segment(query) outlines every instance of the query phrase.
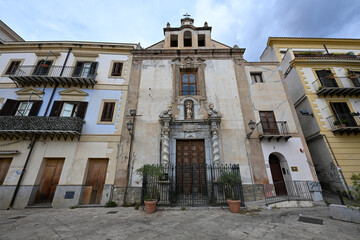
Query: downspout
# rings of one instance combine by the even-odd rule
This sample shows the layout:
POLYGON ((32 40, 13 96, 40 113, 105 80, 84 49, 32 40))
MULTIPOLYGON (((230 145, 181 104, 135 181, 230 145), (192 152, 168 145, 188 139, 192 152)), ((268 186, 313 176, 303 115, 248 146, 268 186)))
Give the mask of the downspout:
POLYGON ((125 204, 127 192, 128 187, 129 183, 129 178, 130 174, 129 174, 131 162, 132 147, 133 141, 135 130, 135 116, 137 115, 134 115, 133 118, 133 127, 131 135, 129 151, 129 156, 127 169, 127 173, 126 182, 124 190, 123 204, 125 204))
POLYGON ((20 186, 24 173, 26 170, 27 165, 31 155, 33 149, 36 141, 37 135, 35 134, 32 139, 29 146, 30 149, 28 154, 24 165, 21 171, 21 173, 18 181, 13 195, 8 209, 9 211, 9 208, 12 208, 20 186))
MULTIPOLYGON (((56 83, 54 88, 52 92, 52 94, 49 100, 47 107, 45 111, 44 116, 46 116, 50 106, 55 93, 59 84, 60 83, 56 83)), ((65 60, 62 68, 60 73, 60 77, 61 77, 64 71, 69 55, 72 50, 72 48, 70 47, 65 60)))

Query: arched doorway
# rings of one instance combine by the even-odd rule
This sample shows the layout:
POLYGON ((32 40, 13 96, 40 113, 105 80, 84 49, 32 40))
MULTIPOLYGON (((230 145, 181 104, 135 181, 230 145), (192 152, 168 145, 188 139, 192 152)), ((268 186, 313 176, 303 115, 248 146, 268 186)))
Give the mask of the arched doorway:
POLYGON ((270 154, 269 159, 269 163, 272 177, 275 188, 276 195, 287 195, 286 185, 285 184, 281 166, 279 158, 275 155, 274 154, 270 154))

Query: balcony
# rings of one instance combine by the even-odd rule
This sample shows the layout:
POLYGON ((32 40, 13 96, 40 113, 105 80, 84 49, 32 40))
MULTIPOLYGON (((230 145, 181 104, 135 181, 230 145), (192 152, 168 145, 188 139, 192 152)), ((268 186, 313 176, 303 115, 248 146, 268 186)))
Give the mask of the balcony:
POLYGON ((328 94, 331 98, 334 95, 341 96, 339 95, 348 96, 356 96, 356 97, 360 96, 360 80, 359 78, 355 78, 351 79, 347 77, 335 77, 330 79, 326 77, 321 77, 323 78, 316 79, 312 84, 315 89, 317 95, 326 97, 328 94))
POLYGON ((270 142, 272 138, 275 138, 278 142, 282 139, 285 139, 286 142, 291 136, 289 132, 287 122, 285 121, 259 121, 261 122, 257 123, 257 128, 259 135, 260 140, 266 139, 270 142))
POLYGON ((36 116, 0 116, 0 136, 4 138, 4 140, 9 137, 12 141, 13 137, 17 139, 22 138, 31 137, 35 135, 41 136, 45 139, 49 136, 53 140, 56 136, 58 140, 62 137, 66 140, 69 136, 72 140, 76 137, 80 138, 84 121, 80 118, 68 117, 58 117, 36 116))
POLYGON ((335 136, 338 132, 341 135, 345 133, 349 135, 353 132, 356 136, 360 131, 360 117, 358 116, 354 116, 351 114, 337 114, 337 116, 333 116, 327 117, 328 122, 330 125, 331 130, 334 134, 335 136))
POLYGON ((34 87, 48 84, 51 86, 58 84, 64 86, 62 87, 69 86, 67 87, 73 86, 82 88, 83 86, 87 87, 89 86, 93 87, 98 82, 95 80, 96 74, 96 70, 93 74, 89 71, 85 71, 76 67, 68 66, 69 67, 58 66, 54 66, 42 64, 43 65, 22 66, 18 67, 15 72, 8 77, 18 86, 24 87, 28 86, 32 86, 34 87))

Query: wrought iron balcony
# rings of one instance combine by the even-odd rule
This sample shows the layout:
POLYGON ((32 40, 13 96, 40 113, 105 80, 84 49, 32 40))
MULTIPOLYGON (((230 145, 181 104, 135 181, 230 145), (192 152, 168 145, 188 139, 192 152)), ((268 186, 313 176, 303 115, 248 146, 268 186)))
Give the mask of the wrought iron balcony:
POLYGON ((35 134, 44 138, 44 139, 49 136, 52 141, 55 136, 59 139, 63 136, 66 140, 69 136, 72 140, 75 136, 79 138, 81 134, 84 121, 82 119, 73 117, 58 117, 36 116, 0 116, 0 134, 5 140, 8 136, 10 139, 17 138, 15 139, 30 137, 35 134))
POLYGON ((339 132, 341 136, 343 133, 347 133, 349 135, 353 132, 356 136, 360 131, 360 117, 358 116, 354 116, 351 114, 337 114, 337 116, 332 115, 334 116, 327 117, 328 122, 330 125, 332 131, 335 135, 339 132))
POLYGON ((322 77, 323 78, 316 79, 312 84, 315 89, 317 95, 326 97, 328 94, 331 98, 334 95, 341 96, 339 95, 347 96, 351 96, 353 95, 357 97, 360 96, 360 80, 359 78, 337 77, 332 78, 322 77))
POLYGON ((278 139, 276 140, 278 141, 283 138, 287 141, 290 137, 291 139, 291 135, 289 132, 288 126, 286 121, 259 121, 261 122, 257 123, 257 128, 259 135, 260 140, 264 139, 268 139, 269 143, 272 138, 278 139))
POLYGON ((63 66, 55 66, 42 64, 40 65, 22 66, 18 67, 14 73, 8 77, 18 86, 24 87, 27 86, 34 86, 34 87, 46 84, 48 84, 51 86, 58 84, 62 85, 63 87, 68 86, 68 87, 73 86, 77 87, 90 86, 94 87, 97 82, 95 79, 96 75, 96 71, 93 73, 82 71, 82 69, 76 67, 68 66, 63 68, 63 66))

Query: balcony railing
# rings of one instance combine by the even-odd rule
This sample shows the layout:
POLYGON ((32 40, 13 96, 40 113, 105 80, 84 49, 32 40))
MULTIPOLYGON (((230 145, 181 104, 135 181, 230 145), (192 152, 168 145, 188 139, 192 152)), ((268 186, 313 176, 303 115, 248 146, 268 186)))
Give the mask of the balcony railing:
POLYGON ((63 136, 66 140, 69 136, 72 140, 75 136, 79 138, 81 134, 84 121, 80 118, 68 117, 58 117, 36 116, 0 116, 0 134, 5 140, 8 136, 11 139, 16 138, 16 139, 29 137, 35 134, 43 137, 45 139, 48 135, 52 140, 55 136, 59 139, 63 136))
POLYGON ((8 77, 13 80, 16 85, 24 87, 27 86, 32 86, 36 87, 44 84, 48 84, 51 86, 58 84, 62 85, 63 87, 68 86, 79 86, 81 87, 86 86, 86 87, 90 86, 94 87, 97 82, 95 79, 96 75, 96 71, 93 73, 83 71, 76 67, 68 66, 63 68, 63 66, 35 65, 29 66, 21 66, 17 68, 15 72, 8 77))
POLYGON ((360 117, 358 116, 354 116, 351 114, 338 114, 335 116, 331 116, 327 117, 328 122, 332 131, 335 134, 339 132, 341 136, 343 133, 347 133, 349 135, 353 132, 356 136, 360 131, 360 117))
POLYGON ((261 121, 257 124, 257 128, 259 135, 259 137, 262 141, 262 139, 266 138, 270 141, 273 138, 277 139, 277 141, 278 141, 283 138, 287 141, 291 136, 289 132, 288 125, 286 121, 261 121))
POLYGON ((353 78, 351 79, 347 77, 336 77, 332 78, 322 77, 323 78, 316 79, 312 84, 317 94, 317 95, 326 97, 328 95, 332 96, 337 94, 338 98, 341 95, 348 96, 352 96, 352 95, 356 96, 356 97, 360 95, 360 79, 358 78, 353 78))

